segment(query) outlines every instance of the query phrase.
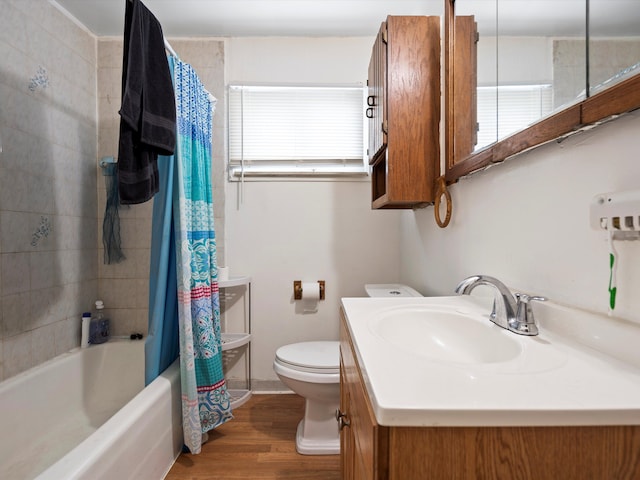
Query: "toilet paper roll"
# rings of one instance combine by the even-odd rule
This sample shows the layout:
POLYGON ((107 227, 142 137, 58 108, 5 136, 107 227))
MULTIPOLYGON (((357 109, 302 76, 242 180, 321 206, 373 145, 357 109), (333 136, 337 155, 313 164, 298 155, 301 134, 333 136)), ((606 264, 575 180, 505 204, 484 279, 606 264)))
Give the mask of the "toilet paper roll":
POLYGON ((317 282, 302 282, 302 293, 303 309, 304 313, 313 313, 317 312, 318 308, 318 302, 320 298, 320 284, 317 282))

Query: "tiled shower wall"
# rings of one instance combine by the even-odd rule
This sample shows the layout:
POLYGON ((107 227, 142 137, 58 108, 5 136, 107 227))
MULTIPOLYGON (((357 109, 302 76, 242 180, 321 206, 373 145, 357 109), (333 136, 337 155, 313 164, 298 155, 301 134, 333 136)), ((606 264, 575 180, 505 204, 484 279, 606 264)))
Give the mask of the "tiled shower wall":
MULTIPOLYGON (((90 309, 97 298, 102 298, 111 317, 113 335, 147 331, 149 255, 150 251, 152 202, 120 209, 122 244, 126 259, 117 265, 103 264, 102 225, 106 196, 105 179, 97 163, 102 156, 117 156, 122 53, 122 39, 97 39, 44 0, 5 0, 0 18, 0 178, 0 380, 6 379, 79 345, 81 313, 90 309)), ((219 264, 224 264, 224 121, 225 113, 224 76, 224 42, 216 40, 175 40, 171 43, 181 57, 195 67, 208 90, 218 98, 214 126, 213 171, 215 214, 219 264)))
POLYGON ((0 182, 0 380, 5 379, 79 345, 81 313, 90 308, 98 293, 96 166, 96 39, 44 0, 4 0, 0 17, 0 182))
MULTIPOLYGON (((102 239, 98 238, 99 254, 99 292, 111 317, 114 335, 127 335, 135 331, 146 334, 148 320, 149 264, 151 233, 152 200, 144 204, 121 207, 119 211, 120 219, 122 248, 126 259, 118 264, 104 265, 102 239)), ((224 41, 211 39, 170 39, 170 43, 181 59, 193 66, 207 89, 217 98, 213 132, 213 186, 216 232, 219 264, 224 265, 224 244, 225 128, 224 41)), ((112 39, 103 38, 98 40, 98 106, 99 126, 98 157, 109 156, 117 157, 119 116, 121 94, 122 38, 112 39)), ((105 177, 99 171, 97 175, 99 231, 100 237, 106 199, 105 177)))

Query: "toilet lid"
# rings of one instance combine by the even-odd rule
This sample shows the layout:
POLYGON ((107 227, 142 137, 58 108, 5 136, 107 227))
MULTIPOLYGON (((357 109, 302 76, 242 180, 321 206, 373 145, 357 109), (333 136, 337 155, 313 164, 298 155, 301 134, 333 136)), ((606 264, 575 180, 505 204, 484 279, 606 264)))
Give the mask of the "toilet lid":
POLYGON ((301 367, 305 369, 311 369, 328 373, 332 373, 339 370, 339 341, 315 341, 313 342, 304 342, 282 346, 276 352, 276 358, 280 361, 294 367, 301 367))

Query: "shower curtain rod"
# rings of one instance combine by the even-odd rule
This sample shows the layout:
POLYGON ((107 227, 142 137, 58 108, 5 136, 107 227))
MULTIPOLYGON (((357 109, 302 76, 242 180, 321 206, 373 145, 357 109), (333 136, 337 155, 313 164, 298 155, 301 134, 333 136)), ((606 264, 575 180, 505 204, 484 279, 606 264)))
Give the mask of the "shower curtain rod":
MULTIPOLYGON (((174 57, 177 59, 181 59, 180 58, 175 51, 166 38, 166 37, 163 36, 164 44, 165 49, 174 57)), ((210 102, 216 104, 217 100, 209 91, 205 89, 205 91, 207 94, 210 102)))
POLYGON ((179 57, 166 38, 167 37, 163 37, 164 42, 164 46, 167 51, 176 58, 180 59, 179 58, 179 57))

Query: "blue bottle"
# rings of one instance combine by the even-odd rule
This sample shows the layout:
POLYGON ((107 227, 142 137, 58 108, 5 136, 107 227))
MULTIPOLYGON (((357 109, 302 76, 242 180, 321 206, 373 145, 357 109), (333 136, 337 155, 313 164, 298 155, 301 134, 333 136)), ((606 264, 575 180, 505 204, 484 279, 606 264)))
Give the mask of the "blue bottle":
POLYGON ((100 344, 109 340, 110 334, 110 322, 108 318, 106 318, 103 311, 104 305, 100 299, 95 302, 95 309, 90 323, 89 340, 89 344, 100 344))

